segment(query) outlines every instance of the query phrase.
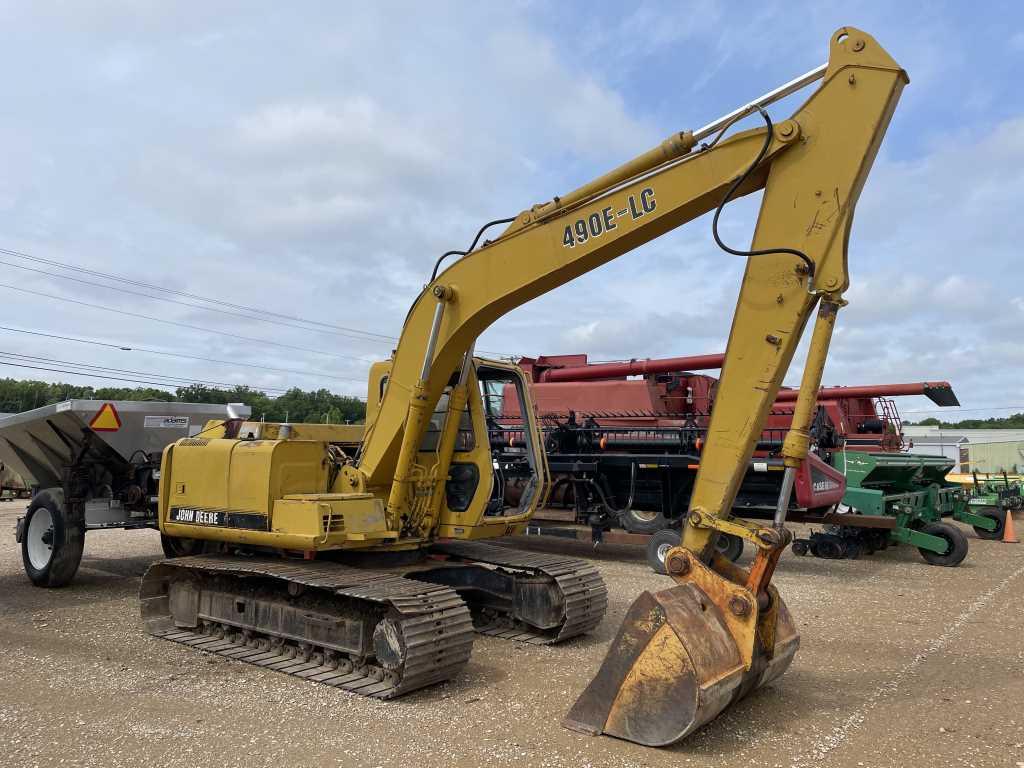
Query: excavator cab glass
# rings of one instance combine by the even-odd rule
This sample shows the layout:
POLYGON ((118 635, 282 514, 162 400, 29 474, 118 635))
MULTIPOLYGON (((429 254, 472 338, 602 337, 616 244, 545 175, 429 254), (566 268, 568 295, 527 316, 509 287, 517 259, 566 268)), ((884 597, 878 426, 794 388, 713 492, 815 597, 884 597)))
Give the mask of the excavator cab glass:
MULTIPOLYGON (((428 452, 437 451, 449 407, 451 385, 445 389, 440 397, 425 431, 420 446, 420 451, 428 452)), ((472 420, 468 404, 462 409, 455 445, 455 452, 471 452, 476 444, 472 420)))

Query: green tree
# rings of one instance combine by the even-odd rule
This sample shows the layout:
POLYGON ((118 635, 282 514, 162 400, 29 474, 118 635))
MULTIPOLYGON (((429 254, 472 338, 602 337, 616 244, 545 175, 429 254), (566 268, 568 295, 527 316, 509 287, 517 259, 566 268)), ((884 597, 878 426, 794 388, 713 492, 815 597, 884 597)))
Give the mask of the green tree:
POLYGON ((25 411, 70 399, 86 399, 213 403, 217 404, 242 403, 252 408, 252 417, 257 420, 323 423, 329 419, 330 423, 361 422, 365 416, 365 404, 355 397, 338 395, 326 389, 307 391, 294 388, 275 398, 261 391, 242 386, 227 390, 213 388, 199 384, 180 387, 173 393, 155 388, 125 388, 105 387, 96 389, 85 386, 0 378, 0 412, 13 413, 25 411))
MULTIPOLYGON (((922 426, 937 426, 950 429, 956 428, 963 429, 1024 429, 1024 413, 1018 413, 1005 417, 992 417, 985 419, 968 419, 955 422, 949 421, 942 421, 933 417, 923 419, 916 424, 922 426)), ((909 426, 915 426, 915 422, 903 422, 909 426)))

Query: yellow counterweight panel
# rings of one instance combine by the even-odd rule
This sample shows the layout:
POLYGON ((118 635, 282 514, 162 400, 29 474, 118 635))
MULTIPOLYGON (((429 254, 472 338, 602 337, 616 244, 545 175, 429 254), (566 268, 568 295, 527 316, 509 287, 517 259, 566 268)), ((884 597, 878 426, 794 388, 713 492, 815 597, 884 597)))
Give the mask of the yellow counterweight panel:
POLYGON ((327 493, 327 443, 308 440, 272 440, 186 439, 166 450, 163 464, 165 497, 161 500, 160 525, 166 535, 258 546, 306 551, 369 546, 396 540, 399 534, 387 527, 382 501, 368 493, 327 493), (309 492, 318 488, 326 489, 323 493, 309 492))

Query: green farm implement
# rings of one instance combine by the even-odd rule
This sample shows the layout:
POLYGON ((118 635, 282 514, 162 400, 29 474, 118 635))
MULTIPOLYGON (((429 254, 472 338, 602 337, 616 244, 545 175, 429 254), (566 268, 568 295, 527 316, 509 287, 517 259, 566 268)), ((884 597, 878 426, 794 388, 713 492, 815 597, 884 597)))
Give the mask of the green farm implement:
POLYGON ((943 520, 948 517, 971 526, 983 538, 995 538, 1001 535, 1003 517, 995 513, 990 503, 972 503, 972 496, 958 485, 947 481, 946 477, 955 462, 945 457, 895 453, 838 451, 832 455, 832 464, 846 475, 847 488, 842 500, 843 523, 794 542, 794 553, 829 558, 857 557, 894 544, 908 544, 917 548, 927 563, 954 567, 962 562, 968 552, 968 541, 962 529, 943 520))
POLYGON ((980 479, 975 471, 967 502, 969 509, 973 514, 993 520, 994 528, 980 528, 975 525, 975 531, 980 538, 991 539, 999 539, 1003 537, 1006 515, 1015 510, 1024 509, 1024 492, 1020 481, 1010 481, 1005 472, 1001 478, 992 478, 980 479))

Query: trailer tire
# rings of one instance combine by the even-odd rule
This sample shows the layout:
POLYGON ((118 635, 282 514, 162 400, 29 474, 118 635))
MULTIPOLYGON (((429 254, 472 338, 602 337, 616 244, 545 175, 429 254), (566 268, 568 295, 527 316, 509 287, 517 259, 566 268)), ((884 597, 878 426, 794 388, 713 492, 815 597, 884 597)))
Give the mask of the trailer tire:
POLYGON ((945 539, 948 545, 945 553, 938 553, 919 547, 919 551, 924 559, 930 564, 948 567, 959 566, 966 556, 968 551, 968 541, 965 535, 958 527, 945 523, 931 523, 924 526, 921 530, 925 533, 945 539))
POLYGON ((665 558, 669 549, 680 545, 681 535, 679 529, 662 529, 651 536, 646 546, 646 556, 648 564, 655 573, 666 575, 665 558))
POLYGON ((994 520, 996 524, 996 528, 991 531, 985 530, 977 527, 973 527, 974 532, 979 538, 989 540, 1000 540, 1003 538, 1005 523, 1005 515, 1010 513, 1006 511, 998 512, 985 512, 981 513, 981 517, 986 517, 994 520))
POLYGON ((79 567, 83 553, 85 529, 82 521, 73 520, 67 513, 59 495, 47 490, 39 493, 34 497, 26 512, 23 535, 21 544, 23 567, 33 585, 46 588, 55 588, 67 585, 73 578, 79 567))
POLYGON ((685 519, 692 490, 692 486, 683 486, 676 491, 670 509, 670 519, 661 511, 642 510, 630 509, 620 515, 620 523, 623 528, 632 533, 655 534, 662 530, 671 530, 673 526, 679 525, 685 519))
POLYGON ((630 509, 620 515, 623 528, 632 533, 649 534, 656 534, 663 530, 667 530, 669 523, 661 512, 630 509))

